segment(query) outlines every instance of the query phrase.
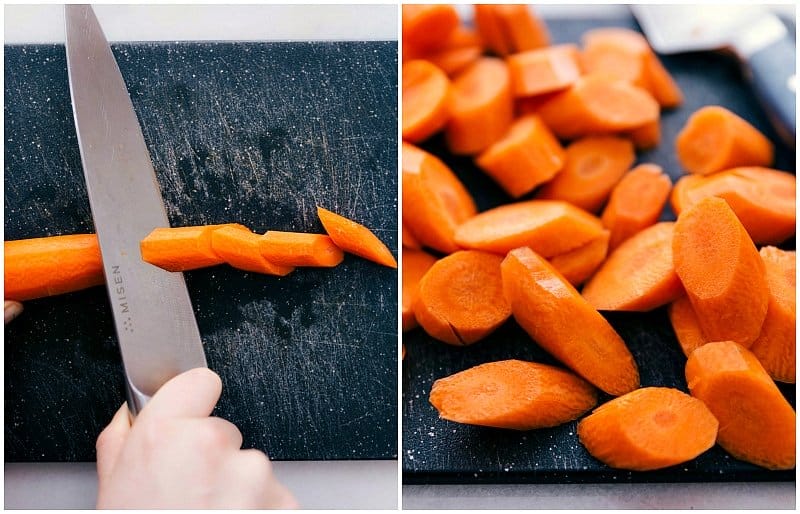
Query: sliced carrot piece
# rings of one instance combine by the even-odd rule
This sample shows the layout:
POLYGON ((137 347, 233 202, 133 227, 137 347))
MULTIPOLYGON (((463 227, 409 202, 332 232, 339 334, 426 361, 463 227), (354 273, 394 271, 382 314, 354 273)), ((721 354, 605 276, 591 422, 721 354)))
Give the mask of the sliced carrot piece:
POLYGON ((771 142, 760 132, 746 121, 724 107, 711 105, 701 108, 691 115, 676 138, 676 149, 679 162, 689 173, 706 175, 737 166, 770 166, 774 158, 774 148, 771 142))
POLYGON ((437 260, 434 256, 422 251, 408 249, 403 251, 402 256, 402 327, 404 332, 412 329, 418 326, 413 310, 413 305, 417 295, 419 282, 424 275, 437 260))
POLYGON ((430 393, 430 402, 437 410, 441 418, 459 423, 517 430, 526 430, 557 426, 575 419, 597 404, 596 390, 584 380, 564 370, 548 365, 517 360, 506 360, 482 364, 438 380, 434 383, 430 393))
POLYGON ((661 141, 661 125, 659 120, 655 120, 625 133, 626 137, 630 138, 636 148, 640 150, 645 150, 653 148, 659 145, 661 141))
POLYGON ((531 50, 511 55, 507 59, 513 92, 515 97, 523 97, 534 96, 562 90, 572 85, 581 74, 578 49, 574 44, 564 44, 535 50, 531 50))
POLYGON ((641 471, 660 469, 686 462, 693 459, 714 446, 720 424, 703 402, 676 389, 663 387, 645 387, 616 398, 600 406, 578 424, 577 432, 581 442, 592 456, 614 468, 641 471))
POLYGON ((584 298, 594 307, 599 310, 622 311, 649 311, 673 301, 682 294, 682 286, 673 266, 672 243, 675 222, 662 222, 646 228, 621 244, 606 260, 585 286, 582 292, 584 298))
POLYGON ((461 26, 453 30, 442 48, 426 55, 424 58, 435 65, 451 77, 455 75, 459 72, 478 59, 482 54, 481 40, 474 30, 461 26))
POLYGON ((425 274, 420 281, 417 296, 413 308, 417 321, 428 334, 435 338, 452 345, 470 345, 487 336, 507 320, 512 314, 503 294, 500 272, 501 257, 489 253, 477 251, 459 251, 437 261, 425 274))
POLYGON ((566 159, 563 169, 537 192, 536 198, 567 201, 587 211, 597 212, 605 202, 614 187, 635 162, 635 152, 632 144, 628 139, 612 136, 589 136, 573 142, 566 147, 566 159))
POLYGON ((619 395, 629 392, 639 387, 638 371, 632 355, 621 338, 606 320, 545 260, 528 247, 510 251, 501 265, 503 289, 516 321, 539 345, 581 376, 608 394, 619 395))
POLYGON ((539 185, 553 178, 564 165, 565 153, 557 139, 537 116, 529 115, 516 120, 504 137, 493 144, 477 157, 476 164, 490 176, 513 198, 517 198, 531 191, 539 185))
POLYGON ((609 245, 610 231, 604 230, 600 236, 581 246, 565 253, 560 254, 549 259, 550 264, 561 273, 566 280, 576 287, 582 284, 592 276, 604 261, 607 255, 609 245))
POLYGON ((549 45, 550 38, 546 25, 535 13, 531 6, 524 4, 496 4, 493 5, 501 30, 513 52, 518 52, 540 48, 549 45))
POLYGON ((689 356, 686 367, 686 378, 691 394, 705 403, 720 423, 716 442, 734 457, 770 469, 791 469, 795 467, 796 413, 754 355, 744 347, 731 341, 709 342, 697 349, 689 356))
POLYGON ((402 245, 404 248, 408 248, 417 250, 421 249, 421 245, 417 239, 410 230, 404 223, 402 226, 402 245))
POLYGON ((81 290, 105 283, 102 259, 96 234, 77 234, 26 239, 4 242, 4 292, 6 300, 24 301, 81 290))
POLYGON ((275 231, 268 231, 260 238, 260 253, 269 261, 276 264, 287 266, 298 266, 333 267, 341 263, 344 257, 343 251, 334 242, 329 236, 320 234, 275 231))
POLYGON ((709 342, 703 333, 696 315, 690 301, 687 296, 683 295, 671 303, 668 308, 668 315, 672 326, 684 355, 688 356, 695 350, 701 346, 709 342))
POLYGON ((459 23, 458 13, 452 5, 440 4, 403 4, 402 9, 402 35, 403 45, 417 52, 425 52, 434 50, 443 46, 451 32, 456 29, 459 23))
POLYGON ((504 30, 496 13, 495 6, 491 4, 476 4, 474 7, 474 17, 476 28, 483 44, 484 48, 500 56, 506 56, 514 51, 511 46, 511 42, 505 37, 504 30))
POLYGON ((546 258, 553 257, 575 249, 601 236, 604 229, 598 218, 566 202, 545 200, 532 200, 504 205, 483 212, 461 224, 455 232, 455 242, 462 247, 483 250, 503 255, 515 248, 527 246, 546 258))
POLYGON ((443 128, 448 118, 447 101, 450 81, 443 71, 428 61, 422 60, 413 60, 404 63, 402 69, 402 139, 412 142, 418 142, 426 139, 443 128))
POLYGON ((583 49, 580 56, 582 67, 586 73, 599 73, 612 76, 618 79, 627 81, 641 88, 649 90, 649 80, 645 59, 650 50, 649 45, 641 34, 630 30, 616 27, 605 27, 588 31, 582 35, 583 49))
POLYGON ((709 197, 681 213, 676 222, 673 239, 673 257, 675 269, 688 295, 704 333, 710 340, 718 341, 732 340, 748 347, 758 336, 767 311, 769 291, 765 275, 765 266, 746 230, 725 201, 719 198, 709 197))
POLYGON ((345 251, 388 267, 397 268, 397 262, 391 252, 386 246, 374 233, 364 226, 321 207, 317 206, 318 215, 326 231, 336 245, 345 251))
POLYGON ((649 82, 649 89, 651 93, 663 108, 676 108, 684 102, 684 96, 678 84, 669 73, 655 54, 652 51, 647 54, 645 62, 647 75, 649 82))
MULTIPOLYGON (((214 231, 226 225, 215 225, 176 227, 166 227, 156 228, 140 242, 141 255, 143 260, 168 271, 177 272, 191 270, 221 264, 225 261, 212 250, 211 236, 214 231)), ((240 225, 235 225, 241 228, 247 229, 240 225)))
POLYGON ((558 95, 560 91, 549 93, 547 93, 535 96, 515 99, 515 112, 517 116, 523 116, 531 114, 537 114, 539 108, 551 99, 558 95))
POLYGON ((211 246, 213 251, 227 263, 235 268, 247 271, 272 275, 285 276, 295 269, 291 266, 286 266, 274 263, 264 258, 260 250, 260 243, 262 236, 254 233, 242 225, 234 224, 228 224, 216 229, 211 233, 211 246))

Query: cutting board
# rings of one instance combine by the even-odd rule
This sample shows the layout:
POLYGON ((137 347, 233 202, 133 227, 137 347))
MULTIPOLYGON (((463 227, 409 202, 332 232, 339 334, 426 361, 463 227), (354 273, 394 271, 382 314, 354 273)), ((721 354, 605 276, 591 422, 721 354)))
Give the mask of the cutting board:
MULTIPOLYGON (((320 205, 365 224, 397 254, 397 42, 354 42, 117 44, 112 47, 127 84, 151 155, 172 226, 239 222, 262 234, 266 230, 324 232, 314 206, 320 205)), ((334 269, 299 269, 283 278, 248 273, 223 266, 188 272, 185 276, 210 368, 220 374, 225 388, 215 414, 234 422, 244 434, 244 446, 262 449, 275 459, 391 459, 397 456, 397 272, 350 255, 334 269)), ((124 400, 122 368, 105 288, 98 288, 26 303, 24 313, 5 329, 5 461, 94 461, 94 440, 124 400)), ((5 238, 14 239, 93 231, 72 115, 63 45, 5 47, 5 238)))
MULTIPOLYGON (((485 340, 468 347, 455 347, 435 341, 420 329, 404 334, 403 339, 407 351, 402 370, 403 432, 402 468, 404 483, 551 482, 641 482, 794 480, 794 472, 771 472, 734 459, 717 446, 689 463, 663 470, 644 473, 613 470, 591 457, 579 442, 576 433, 577 421, 554 428, 522 432, 462 425, 440 419, 427 398, 435 380, 485 362, 508 359, 519 359, 558 365, 512 319, 485 340)), ((639 153, 637 162, 658 162, 675 181, 682 173, 675 156, 673 141, 690 114, 703 105, 715 103, 725 106, 747 119, 774 141, 778 139, 750 91, 742 81, 737 64, 732 60, 700 54, 662 58, 664 62, 685 93, 686 101, 680 108, 662 113, 662 143, 656 149, 639 153)), ((684 376, 685 362, 664 308, 645 314, 610 313, 605 316, 626 342, 639 366, 642 386, 672 386, 688 392, 684 376)), ((437 137, 422 146, 445 160, 472 193, 481 211, 511 201, 491 180, 472 164, 470 159, 449 157, 442 137, 437 137)), ((579 42, 582 33, 593 27, 608 26, 637 27, 632 17, 615 19, 553 19, 547 21, 553 38, 558 43, 579 42)), ((794 153, 780 147, 777 154, 776 167, 795 172, 794 153)), ((780 387, 794 406, 794 385, 785 385, 780 387)), ((662 216, 663 221, 676 218, 668 206, 662 216)), ((610 400, 610 396, 601 396, 600 403, 610 400)), ((784 246, 794 249, 793 239, 784 246)))

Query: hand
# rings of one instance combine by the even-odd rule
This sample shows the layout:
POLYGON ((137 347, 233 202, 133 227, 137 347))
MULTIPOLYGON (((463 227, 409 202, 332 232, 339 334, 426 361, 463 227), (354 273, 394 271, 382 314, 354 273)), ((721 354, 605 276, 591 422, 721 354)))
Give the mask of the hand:
POLYGON ((152 398, 131 425, 127 406, 123 405, 97 440, 97 468, 99 481, 97 507, 105 509, 133 508, 140 509, 155 508, 164 509, 187 508, 195 509, 296 508, 297 504, 290 492, 274 478, 270 462, 264 453, 257 450, 241 450, 242 435, 231 422, 210 415, 221 394, 221 381, 215 373, 203 367, 185 372, 166 383, 152 398))
POLYGON ((4 314, 5 324, 7 324, 15 318, 22 312, 23 308, 22 303, 16 301, 6 300, 4 302, 4 314))

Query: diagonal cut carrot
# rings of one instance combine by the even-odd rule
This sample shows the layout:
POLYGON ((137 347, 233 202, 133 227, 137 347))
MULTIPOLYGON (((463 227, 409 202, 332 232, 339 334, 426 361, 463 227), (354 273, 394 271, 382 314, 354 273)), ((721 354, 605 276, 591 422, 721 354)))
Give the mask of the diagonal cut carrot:
POLYGON ((364 226, 321 207, 317 206, 318 215, 326 231, 336 245, 345 251, 388 267, 397 268, 397 262, 391 252, 382 241, 376 237, 374 233, 364 226))

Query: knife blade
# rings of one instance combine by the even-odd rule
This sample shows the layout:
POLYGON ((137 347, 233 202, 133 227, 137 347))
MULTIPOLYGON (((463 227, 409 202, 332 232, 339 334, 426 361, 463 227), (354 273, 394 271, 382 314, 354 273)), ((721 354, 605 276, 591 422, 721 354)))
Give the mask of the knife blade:
POLYGON ((65 5, 67 64, 74 119, 93 220, 100 244, 107 287, 126 378, 129 409, 135 416, 148 400, 167 380, 188 369, 206 366, 206 360, 187 288, 182 274, 165 271, 143 261, 140 255, 139 242, 156 227, 169 227, 169 222, 149 153, 125 83, 110 47, 92 8, 87 5, 65 5))

